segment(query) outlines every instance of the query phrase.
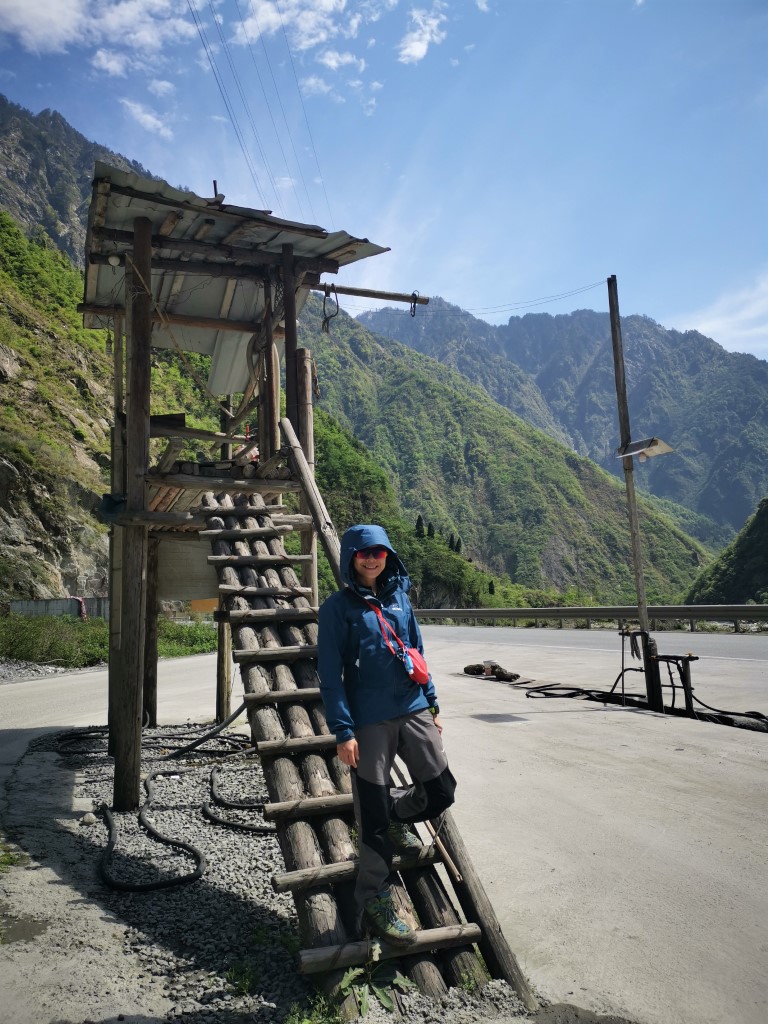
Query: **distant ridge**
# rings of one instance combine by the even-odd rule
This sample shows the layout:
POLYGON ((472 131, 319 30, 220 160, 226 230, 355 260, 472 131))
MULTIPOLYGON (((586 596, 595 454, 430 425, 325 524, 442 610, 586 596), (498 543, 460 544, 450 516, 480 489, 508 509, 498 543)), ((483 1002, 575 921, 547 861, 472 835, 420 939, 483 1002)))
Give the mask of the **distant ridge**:
MULTIPOLYGON (((739 529, 768 491, 768 362, 747 354, 729 353, 717 343, 695 331, 670 331, 646 316, 621 317, 630 413, 634 438, 658 435, 673 446, 675 454, 654 459, 637 469, 637 484, 656 495, 676 502, 733 530, 739 529)), ((618 475, 622 464, 614 457, 618 433, 609 314, 585 309, 558 316, 542 313, 511 318, 507 324, 493 327, 437 297, 413 318, 389 309, 366 312, 357 318, 369 328, 457 369, 518 415, 618 475)), ((727 536, 695 533, 709 543, 722 542, 727 536)))

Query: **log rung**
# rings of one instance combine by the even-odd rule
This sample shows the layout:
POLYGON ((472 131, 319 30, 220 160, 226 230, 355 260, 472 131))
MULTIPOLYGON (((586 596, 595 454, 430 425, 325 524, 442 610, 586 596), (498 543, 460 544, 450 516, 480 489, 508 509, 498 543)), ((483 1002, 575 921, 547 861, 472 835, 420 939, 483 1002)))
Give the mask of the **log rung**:
POLYGON ((317 645, 304 645, 277 647, 273 648, 262 648, 254 650, 238 650, 233 652, 233 660, 237 663, 257 662, 294 661, 300 659, 312 659, 317 657, 318 651, 317 645))
MULTIPOLYGON (((271 880, 273 888, 276 892, 298 891, 319 886, 337 884, 351 879, 358 873, 359 861, 356 857, 354 860, 324 865, 314 868, 296 870, 273 876, 271 880)), ((441 859, 435 846, 424 846, 421 854, 394 855, 391 868, 395 871, 405 871, 423 867, 441 859)))
POLYGON ((218 589, 221 596, 266 597, 281 597, 289 599, 300 596, 311 596, 312 588, 299 586, 293 587, 267 587, 245 586, 226 584, 220 584, 218 589))
POLYGON ((247 479, 236 479, 229 477, 213 477, 189 475, 181 473, 170 474, 146 474, 145 482, 157 486, 170 486, 194 490, 198 492, 207 491, 229 493, 255 493, 268 494, 301 491, 301 485, 298 481, 287 479, 266 480, 253 478, 247 479))
MULTIPOLYGON (((311 798, 265 804, 263 812, 265 820, 274 820, 278 818, 298 818, 328 814, 336 814, 353 808, 353 799, 352 794, 339 794, 325 797, 311 798)), ((333 741, 333 746, 337 745, 334 737, 327 737, 333 741)))
POLYGON ((275 525, 244 529, 206 529, 200 531, 200 537, 212 540, 246 540, 256 538, 275 538, 293 531, 293 527, 289 525, 275 525))
POLYGON ((257 622, 267 624, 285 622, 311 622, 317 618, 318 609, 314 607, 306 608, 269 608, 231 611, 223 610, 214 612, 214 621, 228 621, 234 624, 257 622))
MULTIPOLYGON (((338 744, 334 734, 320 736, 294 737, 277 740, 267 740, 254 744, 259 757, 270 756, 278 756, 282 754, 298 754, 326 750, 334 750, 338 744)), ((289 808, 298 803, 303 803, 307 801, 290 801, 283 804, 276 804, 272 806, 289 808)), ((321 800, 327 798, 316 798, 321 800)))
POLYGON ((252 506, 251 505, 231 506, 200 506, 196 511, 205 516, 234 517, 249 517, 261 515, 271 515, 276 512, 281 513, 288 507, 282 504, 274 505, 252 506))
MULTIPOLYGON (((414 941, 407 945, 391 945, 381 940, 379 944, 381 948, 380 959, 384 960, 397 958, 426 950, 441 949, 470 944, 478 941, 482 935, 481 927, 473 923, 466 923, 416 931, 414 941)), ((311 974, 370 962, 373 957, 373 944, 369 939, 355 942, 299 951, 299 973, 311 974)))
POLYGON ((306 687, 293 690, 285 690, 271 691, 261 694, 245 693, 243 700, 249 707, 254 706, 268 705, 274 703, 302 703, 321 699, 321 692, 319 688, 306 687))
POLYGON ((215 566, 271 566, 276 565, 289 566, 295 563, 311 563, 313 558, 312 554, 302 555, 298 554, 292 555, 258 554, 260 555, 212 555, 207 557, 208 563, 215 566))

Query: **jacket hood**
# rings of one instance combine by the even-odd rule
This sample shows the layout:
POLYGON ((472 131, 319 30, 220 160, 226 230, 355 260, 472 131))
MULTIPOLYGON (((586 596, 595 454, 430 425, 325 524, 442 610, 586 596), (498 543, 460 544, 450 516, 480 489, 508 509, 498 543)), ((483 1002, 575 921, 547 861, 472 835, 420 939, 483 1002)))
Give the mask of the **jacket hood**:
POLYGON ((359 524, 348 528, 341 539, 340 564, 342 579, 347 586, 357 590, 359 585, 352 567, 352 562, 356 551, 371 547, 382 546, 388 548, 386 567, 380 578, 384 586, 394 577, 398 577, 400 584, 407 593, 410 589, 410 579, 404 565, 394 549, 383 527, 371 524, 359 524))

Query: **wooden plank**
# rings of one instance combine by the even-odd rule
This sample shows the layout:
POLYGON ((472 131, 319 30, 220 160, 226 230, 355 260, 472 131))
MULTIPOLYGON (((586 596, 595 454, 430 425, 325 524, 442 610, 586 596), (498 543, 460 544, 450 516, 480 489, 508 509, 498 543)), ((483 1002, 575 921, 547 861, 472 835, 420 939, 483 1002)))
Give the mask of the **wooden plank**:
MULTIPOLYGON (((337 744, 334 734, 327 734, 298 737, 292 737, 276 740, 261 741, 255 745, 258 753, 262 757, 295 754, 304 754, 327 750, 335 750, 337 744)), ((294 700, 293 703, 301 703, 301 701, 294 700)), ((292 692, 302 692, 297 690, 292 692)))
MULTIPOLYGON (((196 327, 207 329, 249 334, 255 334, 259 328, 259 322, 230 320, 213 317, 206 317, 167 312, 153 312, 152 317, 153 324, 159 324, 183 327, 196 327)), ((93 303, 82 303, 77 305, 77 311, 87 315, 97 316, 102 319, 108 319, 125 314, 125 307, 118 305, 101 305, 93 303)))
MULTIPOLYGON (((278 802, 264 805, 263 812, 264 818, 270 821, 289 818, 296 819, 326 814, 334 814, 353 809, 353 798, 352 793, 278 802)), ((335 736, 328 737, 314 737, 314 739, 324 739, 328 745, 336 746, 335 736)), ((292 741, 266 741, 274 743, 288 743, 292 741)), ((320 749, 318 745, 315 749, 320 749)))
MULTIPOLYGON (((276 892, 291 892, 319 886, 336 884, 353 879, 357 874, 359 867, 359 861, 357 857, 355 860, 323 865, 315 868, 295 870, 272 876, 271 883, 276 892)), ((392 871, 405 871, 423 867, 440 859, 437 850, 432 846, 424 846, 421 853, 394 855, 392 861, 392 871)))
POLYGON ((208 557, 208 562, 215 566, 276 566, 281 565, 286 566, 307 561, 312 557, 305 555, 288 555, 258 554, 256 555, 212 555, 208 557))
POLYGON ((308 702, 321 699, 321 690, 316 687, 306 687, 293 690, 276 690, 261 694, 254 694, 246 693, 243 699, 248 707, 258 706, 275 703, 308 702))
MULTIPOLYGON (((483 934, 478 924, 468 923, 439 928, 420 930, 415 933, 413 941, 407 945, 391 945, 380 939, 380 960, 401 958, 422 951, 449 948, 454 946, 471 944, 478 941, 483 934)), ((373 958, 373 943, 367 939, 340 945, 299 950, 299 973, 312 974, 370 962, 373 958)))
POLYGON ((238 650, 233 653, 233 658, 237 664, 281 661, 288 662, 303 658, 310 659, 317 657, 318 649, 317 645, 304 645, 264 648, 249 650, 238 650))
POLYGON ((241 443, 247 441, 246 436, 225 434, 225 432, 205 430, 201 428, 189 427, 184 425, 180 426, 159 422, 154 422, 154 416, 150 428, 150 437, 184 438, 215 442, 215 441, 241 443))

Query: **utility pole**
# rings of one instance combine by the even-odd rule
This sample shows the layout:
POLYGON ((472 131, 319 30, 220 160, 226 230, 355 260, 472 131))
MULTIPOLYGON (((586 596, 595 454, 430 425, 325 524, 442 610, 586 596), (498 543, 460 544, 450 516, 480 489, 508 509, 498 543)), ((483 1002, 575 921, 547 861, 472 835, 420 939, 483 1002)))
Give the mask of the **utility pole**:
MULTIPOLYGON (((626 388, 625 371, 616 275, 607 278, 612 343, 621 443, 622 448, 631 443, 631 433, 626 388)), ((622 458, 627 497, 633 562, 640 628, 647 633, 649 627, 646 596, 640 544, 639 523, 637 512, 632 455, 627 455, 622 458)))
MULTIPOLYGON (((655 641, 649 636, 649 625, 640 540, 639 524, 634 483, 633 458, 629 453, 622 458, 625 480, 638 610, 638 616, 642 639, 648 705, 651 710, 663 713, 664 709, 659 667, 655 657, 657 650, 655 641)), ((607 278, 612 344, 621 442, 620 451, 631 444, 631 433, 626 388, 625 371, 616 275, 607 278)))

